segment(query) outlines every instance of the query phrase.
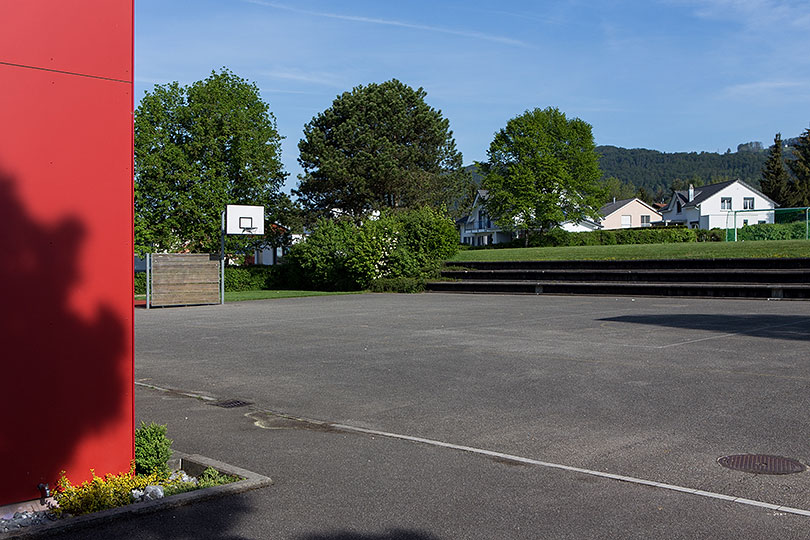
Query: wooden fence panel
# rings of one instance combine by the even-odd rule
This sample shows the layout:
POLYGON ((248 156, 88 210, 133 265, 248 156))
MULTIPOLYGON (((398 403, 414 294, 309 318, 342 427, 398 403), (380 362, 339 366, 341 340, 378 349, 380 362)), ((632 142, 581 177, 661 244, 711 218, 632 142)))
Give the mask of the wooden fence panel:
POLYGON ((216 304, 220 303, 220 261, 207 254, 152 254, 151 259, 151 267, 150 278, 151 283, 150 306, 155 307, 185 305, 216 304))

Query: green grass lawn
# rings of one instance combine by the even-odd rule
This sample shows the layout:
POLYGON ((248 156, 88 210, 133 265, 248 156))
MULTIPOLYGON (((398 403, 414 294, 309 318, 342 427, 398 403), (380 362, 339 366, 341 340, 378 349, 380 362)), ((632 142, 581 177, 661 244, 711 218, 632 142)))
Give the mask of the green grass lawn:
POLYGON ((231 302, 253 300, 273 299, 299 297, 320 296, 333 295, 358 294, 361 292, 335 292, 315 291, 293 290, 256 290, 254 291, 238 291, 230 292, 226 291, 225 296, 225 302, 231 302))
POLYGON ((810 240, 786 240, 779 241, 715 242, 594 246, 469 250, 461 251, 448 261, 450 264, 471 261, 519 261, 542 260, 617 260, 640 259, 701 259, 724 258, 765 258, 810 257, 810 240))

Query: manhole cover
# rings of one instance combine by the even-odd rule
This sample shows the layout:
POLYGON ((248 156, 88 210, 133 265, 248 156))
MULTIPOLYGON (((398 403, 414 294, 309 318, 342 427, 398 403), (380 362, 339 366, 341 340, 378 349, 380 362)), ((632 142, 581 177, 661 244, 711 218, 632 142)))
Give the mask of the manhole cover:
POLYGON ((219 407, 224 408, 236 408, 246 406, 252 403, 243 401, 240 400, 233 399, 229 400, 223 400, 210 403, 210 405, 219 407))
POLYGON ((806 467, 796 460, 779 456, 755 454, 743 454, 741 455, 733 455, 721 457, 717 460, 720 465, 733 470, 758 474, 789 474, 803 472, 806 467))

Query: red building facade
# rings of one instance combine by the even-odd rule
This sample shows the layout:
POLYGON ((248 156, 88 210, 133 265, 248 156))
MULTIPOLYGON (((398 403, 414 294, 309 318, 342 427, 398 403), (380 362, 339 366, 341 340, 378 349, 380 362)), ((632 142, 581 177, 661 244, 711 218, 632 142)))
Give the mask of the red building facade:
POLYGON ((126 471, 133 457, 133 261, 132 222, 133 0, 4 0, 0 20, 0 249, 4 259, 0 266, 0 496, 0 504, 39 498, 39 483, 54 485, 63 470, 74 484, 90 478, 90 468, 98 474, 126 471))

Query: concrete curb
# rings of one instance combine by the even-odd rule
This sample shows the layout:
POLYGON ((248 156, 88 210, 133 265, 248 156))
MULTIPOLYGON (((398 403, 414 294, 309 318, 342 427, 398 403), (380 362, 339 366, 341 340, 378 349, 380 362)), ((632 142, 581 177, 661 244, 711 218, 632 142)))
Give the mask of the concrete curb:
POLYGON ((237 494, 271 485, 271 478, 231 465, 196 454, 187 454, 174 450, 172 460, 177 467, 182 469, 192 476, 198 475, 207 468, 211 467, 224 474, 241 477, 241 480, 229 484, 196 490, 169 496, 158 500, 141 503, 134 503, 129 505, 71 518, 60 519, 47 524, 18 529, 0 534, 0 540, 48 536, 128 517, 151 513, 218 497, 237 494))

